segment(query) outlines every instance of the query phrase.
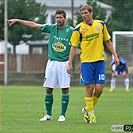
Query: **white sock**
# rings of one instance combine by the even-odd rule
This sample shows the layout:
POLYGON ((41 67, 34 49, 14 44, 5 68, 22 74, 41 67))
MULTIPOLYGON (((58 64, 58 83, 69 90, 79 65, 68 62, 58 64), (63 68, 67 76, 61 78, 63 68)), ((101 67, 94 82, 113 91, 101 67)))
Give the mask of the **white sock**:
POLYGON ((111 80, 111 84, 110 84, 112 91, 115 87, 116 81, 116 78, 112 78, 111 80))
POLYGON ((129 78, 125 78, 125 85, 126 89, 129 89, 129 78))

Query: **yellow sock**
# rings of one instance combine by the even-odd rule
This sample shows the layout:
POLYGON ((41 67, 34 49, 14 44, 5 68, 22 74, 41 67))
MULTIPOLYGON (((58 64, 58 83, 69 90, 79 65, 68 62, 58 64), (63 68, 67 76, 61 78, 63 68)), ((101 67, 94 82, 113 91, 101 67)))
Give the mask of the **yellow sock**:
POLYGON ((89 112, 93 111, 94 110, 93 105, 93 97, 88 97, 90 98, 86 97, 85 96, 86 105, 85 109, 89 112))
POLYGON ((93 95, 93 104, 94 106, 97 102, 99 98, 98 98, 93 95))

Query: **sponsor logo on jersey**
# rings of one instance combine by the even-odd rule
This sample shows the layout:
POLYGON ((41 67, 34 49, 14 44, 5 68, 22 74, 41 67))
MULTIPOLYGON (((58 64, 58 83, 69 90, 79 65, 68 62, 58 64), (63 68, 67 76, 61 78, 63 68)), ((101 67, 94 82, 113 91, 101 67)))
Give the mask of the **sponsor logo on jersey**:
POLYGON ((57 42, 52 45, 52 46, 54 50, 58 52, 62 52, 62 51, 66 50, 66 46, 65 46, 61 43, 59 42, 57 42))
POLYGON ((95 34, 87 35, 86 36, 86 41, 90 41, 94 39, 99 37, 99 33, 93 33, 95 34))
POLYGON ((68 41, 68 38, 63 38, 55 36, 52 37, 57 40, 62 40, 60 41, 64 40, 62 41, 68 41))

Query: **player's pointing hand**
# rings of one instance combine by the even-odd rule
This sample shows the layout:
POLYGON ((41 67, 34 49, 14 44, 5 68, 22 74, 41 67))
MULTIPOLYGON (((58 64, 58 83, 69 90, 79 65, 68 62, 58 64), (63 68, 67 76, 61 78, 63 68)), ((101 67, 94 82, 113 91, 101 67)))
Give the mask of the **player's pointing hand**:
POLYGON ((9 25, 10 26, 17 22, 17 19, 9 19, 11 20, 7 20, 7 21, 9 25))

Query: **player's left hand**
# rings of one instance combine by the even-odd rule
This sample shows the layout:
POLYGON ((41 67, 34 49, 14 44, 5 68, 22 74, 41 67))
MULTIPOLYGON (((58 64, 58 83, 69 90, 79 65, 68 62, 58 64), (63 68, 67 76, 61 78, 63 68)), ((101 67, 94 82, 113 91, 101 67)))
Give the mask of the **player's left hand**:
POLYGON ((72 68, 73 70, 72 65, 73 64, 68 64, 67 71, 68 74, 72 74, 72 68))
POLYGON ((120 60, 119 60, 118 56, 114 56, 114 61, 117 67, 120 63, 120 60))

